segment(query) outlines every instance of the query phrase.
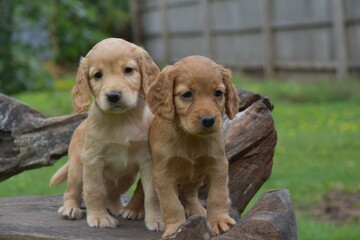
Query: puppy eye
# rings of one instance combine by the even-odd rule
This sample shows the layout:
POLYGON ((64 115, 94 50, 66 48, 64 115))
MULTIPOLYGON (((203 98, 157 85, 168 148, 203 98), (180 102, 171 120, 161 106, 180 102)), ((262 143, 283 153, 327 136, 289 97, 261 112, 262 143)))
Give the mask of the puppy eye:
POLYGON ((97 79, 103 78, 102 77, 103 75, 101 71, 100 71, 96 73, 95 73, 94 77, 97 79))
POLYGON ((133 72, 133 68, 127 67, 124 69, 124 72, 128 74, 133 72))
POLYGON ((215 90, 214 96, 217 97, 221 97, 223 94, 223 92, 219 90, 217 90, 216 92, 215 90))
POLYGON ((188 99, 193 97, 193 96, 192 92, 188 91, 190 92, 187 92, 181 95, 183 98, 188 99))

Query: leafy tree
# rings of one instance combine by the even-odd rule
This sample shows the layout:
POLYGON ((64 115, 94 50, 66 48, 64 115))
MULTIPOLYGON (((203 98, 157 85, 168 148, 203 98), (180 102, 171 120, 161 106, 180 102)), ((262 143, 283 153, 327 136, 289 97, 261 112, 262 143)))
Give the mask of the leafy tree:
POLYGON ((95 43, 107 37, 115 37, 119 36, 123 28, 127 25, 129 20, 128 11, 128 6, 127 1, 109 0, 105 1, 101 0, 89 0, 85 1, 73 0, 60 0, 53 3, 54 11, 51 30, 55 48, 56 60, 61 63, 65 63, 79 58, 80 56, 85 54, 95 43))
POLYGON ((120 37, 122 30, 129 22, 127 0, 117 0, 50 0, 46 1, 40 0, 0 0, 0 14, 4 20, 0 21, 0 92, 10 94, 26 90, 31 90, 51 88, 52 80, 43 67, 45 61, 54 60, 59 64, 73 63, 78 60, 80 56, 85 54, 95 43, 106 37, 120 37))

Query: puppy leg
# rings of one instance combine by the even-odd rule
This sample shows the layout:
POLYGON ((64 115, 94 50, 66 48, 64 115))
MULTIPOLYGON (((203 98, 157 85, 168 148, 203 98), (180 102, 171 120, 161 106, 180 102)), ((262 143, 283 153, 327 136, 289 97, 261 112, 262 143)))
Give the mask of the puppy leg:
POLYGON ((128 190, 134 182, 135 176, 125 176, 121 178, 116 182, 108 180, 107 180, 106 184, 107 194, 107 207, 111 214, 115 216, 117 216, 121 215, 121 210, 123 206, 121 201, 120 196, 128 190))
POLYGON ((180 199, 184 207, 185 211, 186 217, 189 217, 195 215, 199 215, 206 216, 206 210, 201 204, 198 198, 198 190, 202 183, 203 182, 198 182, 196 183, 182 184, 180 187, 180 199))
POLYGON ((154 171, 154 180, 157 194, 159 198, 161 210, 163 214, 164 221, 166 226, 164 234, 161 236, 164 238, 169 236, 176 232, 179 226, 186 221, 185 212, 183 207, 178 197, 178 187, 176 182, 173 178, 161 175, 159 171, 154 171))
POLYGON ((226 158, 224 158, 223 164, 219 164, 209 175, 207 180, 208 188, 207 211, 208 216, 207 217, 210 224, 212 228, 213 235, 218 235, 227 231, 236 224, 235 220, 229 216, 229 210, 231 202, 229 198, 228 183, 228 164, 226 158))
POLYGON ((140 179, 137 184, 137 186, 131 199, 129 203, 125 206, 120 209, 120 214, 122 218, 135 220, 144 218, 144 195, 143 188, 140 179))
POLYGON ((117 220, 109 214, 106 208, 106 189, 103 176, 104 164, 100 158, 95 160, 91 160, 89 164, 84 164, 84 174, 83 179, 84 183, 84 197, 86 202, 87 212, 87 222, 90 227, 98 227, 102 228, 107 227, 115 228, 118 224, 117 220))
POLYGON ((67 184, 67 188, 63 196, 64 204, 59 208, 58 212, 63 218, 67 218, 72 220, 75 219, 81 219, 83 214, 80 208, 81 203, 82 199, 81 192, 82 194, 82 185, 83 167, 79 159, 77 157, 79 156, 69 156, 68 165, 69 163, 68 171, 67 184))
POLYGON ((154 182, 152 177, 151 168, 151 164, 143 166, 144 167, 140 169, 142 184, 144 189, 145 197, 144 203, 145 209, 145 224, 148 229, 152 231, 163 231, 165 228, 165 226, 162 215, 158 198, 156 194, 156 192, 154 182))

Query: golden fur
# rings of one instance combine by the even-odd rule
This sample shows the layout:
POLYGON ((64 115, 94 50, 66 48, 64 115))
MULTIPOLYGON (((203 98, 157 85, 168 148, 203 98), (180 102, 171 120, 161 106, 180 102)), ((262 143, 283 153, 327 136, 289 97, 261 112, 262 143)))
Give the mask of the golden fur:
POLYGON ((150 107, 155 116, 150 128, 149 141, 153 159, 153 176, 166 228, 163 238, 173 234, 181 224, 185 222, 186 217, 198 214, 206 216, 212 228, 213 234, 219 234, 226 231, 236 223, 228 214, 230 203, 228 188, 228 162, 225 156, 224 144, 221 132, 222 119, 225 114, 231 119, 235 116, 238 111, 239 100, 236 88, 231 84, 231 72, 207 58, 199 56, 191 56, 183 59, 171 66, 166 67, 152 84, 147 92, 146 97, 150 107), (205 181, 208 187, 207 211, 198 201, 198 189, 205 181))
POLYGON ((50 185, 58 184, 67 178, 67 189, 64 195, 64 204, 59 210, 59 214, 70 219, 79 219, 82 215, 80 208, 83 192, 87 210, 87 224, 92 227, 117 227, 118 221, 107 212, 107 208, 113 216, 120 215, 125 218, 137 219, 143 217, 145 209, 145 222, 148 229, 153 230, 162 230, 164 226, 151 175, 151 158, 148 143, 148 129, 153 117, 144 100, 144 91, 159 73, 159 69, 145 50, 122 39, 108 38, 96 44, 82 60, 78 69, 75 85, 72 90, 73 106, 77 112, 83 112, 87 110, 91 102, 91 95, 96 98, 90 110, 87 119, 78 126, 73 135, 69 148, 69 161, 52 177, 50 185), (119 200, 120 195, 126 192, 133 183, 140 170, 142 184, 138 184, 134 197, 125 208, 119 200))

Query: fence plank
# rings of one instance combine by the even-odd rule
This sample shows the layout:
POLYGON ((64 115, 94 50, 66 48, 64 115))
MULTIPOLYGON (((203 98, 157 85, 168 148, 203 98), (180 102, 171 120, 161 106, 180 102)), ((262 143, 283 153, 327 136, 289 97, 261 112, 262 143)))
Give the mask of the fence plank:
POLYGON ((348 62, 347 51, 346 30, 344 12, 344 1, 342 0, 332 0, 333 11, 334 37, 336 49, 336 58, 337 62, 336 71, 336 75, 339 80, 343 79, 347 76, 348 72, 348 62))
POLYGON ((131 16, 132 32, 132 38, 135 44, 142 45, 142 41, 141 32, 142 34, 141 27, 142 27, 140 19, 140 7, 139 0, 134 0, 130 2, 130 12, 131 16))
POLYGON ((166 0, 158 0, 161 15, 162 29, 162 39, 164 48, 164 52, 163 61, 165 62, 169 62, 170 58, 170 46, 169 33, 167 15, 167 11, 166 0))
POLYGON ((360 71, 360 51, 347 52, 347 49, 357 49, 360 32, 360 3, 356 0, 241 0, 170 0, 159 0, 155 1, 145 0, 138 2, 142 5, 141 9, 144 43, 148 50, 155 60, 161 62, 172 63, 185 56, 197 54, 208 56, 218 63, 244 70, 264 72, 269 77, 277 71, 293 71, 334 72, 340 80, 348 74, 349 70, 360 71), (158 20, 147 21, 150 17, 158 20))
POLYGON ((271 8, 272 0, 262 0, 263 23, 263 28, 264 48, 265 52, 264 65, 264 72, 266 77, 269 78, 273 76, 274 74, 274 63, 273 59, 274 57, 273 44, 273 40, 272 19, 272 13, 271 8))
POLYGON ((204 13, 204 31, 203 33, 205 41, 207 58, 208 57, 211 58, 215 57, 213 56, 212 43, 212 35, 210 23, 210 17, 209 4, 209 0, 202 0, 202 4, 204 13))

